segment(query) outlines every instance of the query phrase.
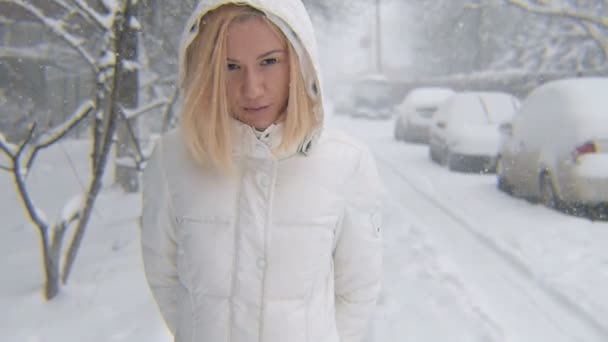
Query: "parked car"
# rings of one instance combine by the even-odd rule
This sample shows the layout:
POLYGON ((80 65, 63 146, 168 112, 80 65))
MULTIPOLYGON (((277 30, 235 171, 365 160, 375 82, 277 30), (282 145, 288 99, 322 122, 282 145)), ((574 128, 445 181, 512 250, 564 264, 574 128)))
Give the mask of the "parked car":
POLYGON ((377 74, 370 74, 362 77, 355 81, 353 85, 353 98, 354 100, 352 114, 353 117, 361 117, 377 119, 385 119, 389 118, 393 115, 395 102, 393 94, 394 90, 392 85, 388 79, 383 75, 377 74))
POLYGON ((351 115, 354 107, 354 99, 352 83, 344 81, 334 85, 331 89, 329 94, 328 103, 330 103, 333 109, 333 115, 351 115))
POLYGON ((422 88, 417 88, 410 91, 401 104, 396 108, 397 116, 395 124, 394 135, 396 140, 402 140, 407 142, 424 143, 428 143, 429 137, 429 129, 432 118, 440 104, 455 93, 452 89, 440 87, 426 87, 422 88))
POLYGON ((608 95, 608 78, 581 78, 555 81, 542 85, 531 93, 524 101, 512 123, 503 125, 504 142, 500 148, 497 171, 498 188, 514 195, 534 200, 539 200, 548 206, 575 212, 582 208, 583 213, 588 211, 595 216, 605 216, 608 202, 608 95))
POLYGON ((519 100, 510 94, 499 92, 464 92, 455 94, 441 104, 431 123, 429 143, 429 153, 431 159, 456 171, 487 173, 495 171, 496 162, 500 141, 499 125, 511 121, 519 104, 519 100))

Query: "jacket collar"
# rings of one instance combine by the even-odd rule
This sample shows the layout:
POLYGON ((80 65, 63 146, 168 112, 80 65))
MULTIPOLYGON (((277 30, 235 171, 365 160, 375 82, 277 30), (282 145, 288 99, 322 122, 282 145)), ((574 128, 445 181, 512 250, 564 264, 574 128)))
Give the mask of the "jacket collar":
POLYGON ((282 141, 284 128, 284 124, 280 122, 272 125, 263 131, 258 131, 254 128, 235 119, 231 119, 231 123, 233 142, 233 154, 240 156, 246 156, 258 158, 274 158, 279 160, 291 157, 299 153, 306 155, 311 147, 311 141, 307 139, 297 146, 293 146, 287 149, 278 150, 282 141))

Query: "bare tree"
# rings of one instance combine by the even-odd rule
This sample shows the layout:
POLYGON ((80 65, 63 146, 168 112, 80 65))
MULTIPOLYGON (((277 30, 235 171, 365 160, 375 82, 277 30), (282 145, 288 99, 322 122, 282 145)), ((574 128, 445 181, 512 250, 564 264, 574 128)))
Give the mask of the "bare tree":
MULTIPOLYGON (((573 61, 577 70, 586 69, 601 69, 608 60, 608 2, 593 0, 574 1, 564 0, 546 0, 542 1, 522 0, 504 0, 507 4, 524 11, 548 19, 547 25, 553 25, 551 30, 542 30, 539 35, 559 34, 558 39, 544 39, 549 44, 536 44, 537 55, 542 55, 542 61, 555 63, 573 61)), ((534 50, 531 45, 530 50, 534 50)))
MULTIPOLYGON (((134 132, 130 121, 145 111, 121 103, 127 92, 138 91, 137 86, 124 86, 133 82, 131 71, 138 68, 137 62, 129 59, 133 46, 129 34, 140 29, 132 8, 136 0, 125 0, 88 2, 84 0, 51 0, 47 2, 19 0, 0 0, 0 4, 7 4, 26 12, 82 58, 95 76, 96 90, 93 98, 84 102, 66 121, 48 132, 36 134, 36 125, 32 124, 25 139, 18 144, 12 144, 0 135, 0 150, 9 157, 11 165, 3 165, 1 169, 12 173, 17 192, 22 201, 30 219, 38 229, 43 246, 45 282, 45 299, 50 300, 59 292, 60 282, 65 283, 68 279, 97 197, 101 189, 103 176, 119 125, 123 123, 127 132, 134 132), (25 182, 38 152, 63 138, 80 122, 88 118, 92 119, 91 177, 85 193, 67 203, 58 223, 49 223, 44 212, 35 205, 25 182), (70 226, 76 227, 63 261, 61 262, 63 241, 70 226)), ((145 157, 141 149, 137 147, 139 164, 143 163, 145 157)), ((137 137, 131 133, 131 139, 136 143, 137 137)))
POLYGON ((1 165, 2 169, 12 173, 14 184, 29 218, 34 224, 38 230, 42 243, 45 277, 46 281, 45 294, 46 299, 51 299, 59 292, 60 267, 60 258, 64 236, 68 228, 75 222, 81 218, 84 212, 84 203, 82 196, 77 197, 66 204, 59 221, 53 224, 47 221, 46 216, 34 202, 26 185, 26 181, 38 152, 50 146, 61 139, 72 129, 94 111, 95 107, 91 99, 81 105, 66 122, 52 130, 34 138, 36 123, 31 124, 27 137, 18 145, 11 144, 0 133, 0 150, 9 157, 10 165, 1 165))

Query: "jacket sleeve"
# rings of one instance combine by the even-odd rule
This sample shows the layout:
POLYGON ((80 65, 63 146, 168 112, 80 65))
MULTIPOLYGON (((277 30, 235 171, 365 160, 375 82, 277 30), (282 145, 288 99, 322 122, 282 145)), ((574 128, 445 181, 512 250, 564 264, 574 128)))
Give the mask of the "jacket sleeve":
POLYGON ((185 291, 178 278, 176 259, 176 246, 174 216, 167 182, 165 177, 161 143, 158 143, 143 173, 143 200, 141 226, 141 243, 144 268, 146 279, 163 317, 171 333, 175 335, 178 306, 178 299, 185 291))
POLYGON ((376 301, 381 288, 382 266, 382 242, 380 226, 381 222, 381 200, 384 190, 377 172, 375 162, 368 150, 364 150, 358 166, 353 177, 348 183, 345 213, 338 234, 334 256, 336 316, 337 327, 341 342, 357 342, 361 341, 366 332, 376 305, 376 301))

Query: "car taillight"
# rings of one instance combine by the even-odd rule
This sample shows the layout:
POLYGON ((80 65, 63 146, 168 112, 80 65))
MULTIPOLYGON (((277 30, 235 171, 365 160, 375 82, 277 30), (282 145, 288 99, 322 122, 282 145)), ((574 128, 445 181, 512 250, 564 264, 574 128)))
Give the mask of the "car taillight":
POLYGON ((573 152, 573 161, 577 161, 580 156, 587 154, 594 153, 598 152, 596 144, 594 141, 589 141, 575 148, 573 152))

